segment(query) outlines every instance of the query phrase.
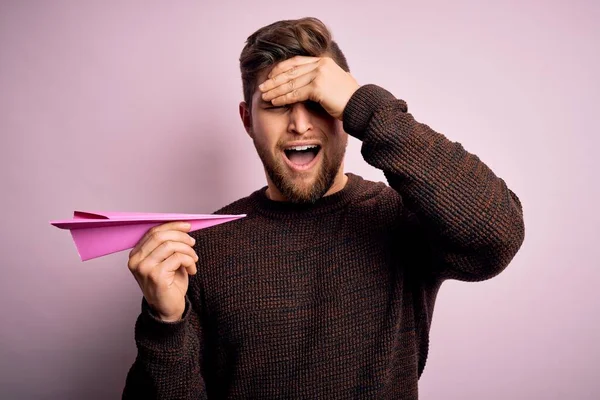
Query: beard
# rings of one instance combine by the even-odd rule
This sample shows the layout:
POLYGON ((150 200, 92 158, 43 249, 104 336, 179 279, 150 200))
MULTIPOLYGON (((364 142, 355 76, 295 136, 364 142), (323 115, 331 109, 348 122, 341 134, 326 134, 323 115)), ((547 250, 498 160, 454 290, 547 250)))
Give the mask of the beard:
MULTIPOLYGON (((290 202, 300 204, 313 204, 325 195, 332 185, 339 170, 344 157, 347 144, 347 137, 343 137, 345 139, 332 149, 331 154, 329 154, 324 150, 329 148, 327 139, 325 139, 319 151, 324 153, 313 184, 306 187, 301 187, 294 183, 294 175, 298 175, 298 173, 290 170, 282 159, 273 155, 267 148, 263 147, 254 140, 254 145, 268 175, 275 186, 284 197, 290 202)), ((284 143, 280 141, 276 147, 278 149, 283 149, 284 143)))

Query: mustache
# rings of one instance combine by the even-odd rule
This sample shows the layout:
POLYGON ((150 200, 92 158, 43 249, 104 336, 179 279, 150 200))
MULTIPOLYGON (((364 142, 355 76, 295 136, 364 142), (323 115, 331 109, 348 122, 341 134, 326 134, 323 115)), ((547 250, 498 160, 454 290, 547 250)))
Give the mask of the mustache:
MULTIPOLYGON (((324 136, 319 136, 321 137, 313 136, 308 137, 310 136, 304 137, 300 138, 304 141, 315 141, 319 142, 322 146, 326 145, 328 143, 328 139, 326 135, 324 136)), ((291 143, 295 141, 299 141, 297 137, 293 137, 289 139, 279 139, 276 144, 276 147, 282 149, 289 145, 289 143, 291 143)))

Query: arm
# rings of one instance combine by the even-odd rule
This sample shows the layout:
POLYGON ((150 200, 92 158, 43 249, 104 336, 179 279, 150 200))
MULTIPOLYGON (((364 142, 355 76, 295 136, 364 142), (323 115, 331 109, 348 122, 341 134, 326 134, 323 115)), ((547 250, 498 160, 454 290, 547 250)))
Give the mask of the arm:
POLYGON ((403 216, 422 238, 426 238, 432 252, 434 273, 441 279, 455 279, 467 281, 485 280, 498 274, 509 264, 524 240, 524 224, 521 204, 517 196, 476 156, 467 152, 461 144, 453 142, 424 124, 419 123, 407 111, 406 103, 378 86, 365 84, 353 94, 344 110, 343 121, 345 131, 363 141, 362 152, 364 159, 373 166, 383 171, 391 187, 400 193, 408 210, 403 216))
POLYGON ((190 300, 186 298, 186 306, 182 319, 176 322, 164 322, 154 316, 146 301, 142 301, 142 312, 138 318, 135 328, 135 337, 138 353, 135 361, 128 374, 122 399, 207 399, 204 381, 201 374, 200 360, 203 338, 198 315, 191 305, 190 300))
POLYGON ((521 204, 515 194, 476 156, 466 152, 460 144, 452 142, 426 125, 417 122, 407 111, 406 103, 383 89, 373 85, 359 86, 350 73, 341 69, 331 58, 296 56, 277 64, 259 87, 263 100, 278 106, 308 100, 319 103, 330 115, 343 121, 345 131, 363 141, 362 153, 366 161, 384 172, 391 186, 400 193, 407 206, 403 217, 416 231, 411 237, 421 234, 429 248, 426 257, 432 257, 431 267, 435 277, 474 281, 487 279, 501 272, 512 259, 524 240, 524 228, 521 204))
POLYGON ((138 353, 135 361, 129 372, 123 394, 124 399, 136 398, 161 399, 207 399, 201 367, 201 359, 204 341, 201 323, 202 288, 196 279, 198 256, 192 247, 197 240, 187 234, 192 226, 185 222, 169 222, 154 227, 147 232, 130 252, 128 266, 142 290, 143 295, 142 310, 135 327, 135 337, 138 353))

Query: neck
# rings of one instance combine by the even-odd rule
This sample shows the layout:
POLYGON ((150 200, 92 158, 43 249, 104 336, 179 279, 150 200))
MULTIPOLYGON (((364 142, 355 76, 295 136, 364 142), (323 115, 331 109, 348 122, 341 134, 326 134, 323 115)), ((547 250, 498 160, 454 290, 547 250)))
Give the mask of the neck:
POLYGON ((344 188, 348 180, 348 177, 344 174, 343 169, 344 171, 343 164, 340 167, 332 185, 329 190, 325 193, 324 197, 331 195, 340 191, 344 188))

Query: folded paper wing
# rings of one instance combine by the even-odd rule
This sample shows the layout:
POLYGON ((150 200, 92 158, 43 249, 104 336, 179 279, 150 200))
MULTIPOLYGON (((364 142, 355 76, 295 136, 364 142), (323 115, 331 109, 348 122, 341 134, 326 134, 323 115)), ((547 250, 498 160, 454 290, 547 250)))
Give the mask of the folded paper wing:
POLYGON ((133 248, 148 230, 154 226, 173 221, 184 221, 191 224, 191 232, 246 217, 243 215, 184 214, 144 213, 104 212, 89 212, 75 211, 73 219, 50 221, 50 224, 62 229, 70 230, 79 254, 82 261, 133 248))

